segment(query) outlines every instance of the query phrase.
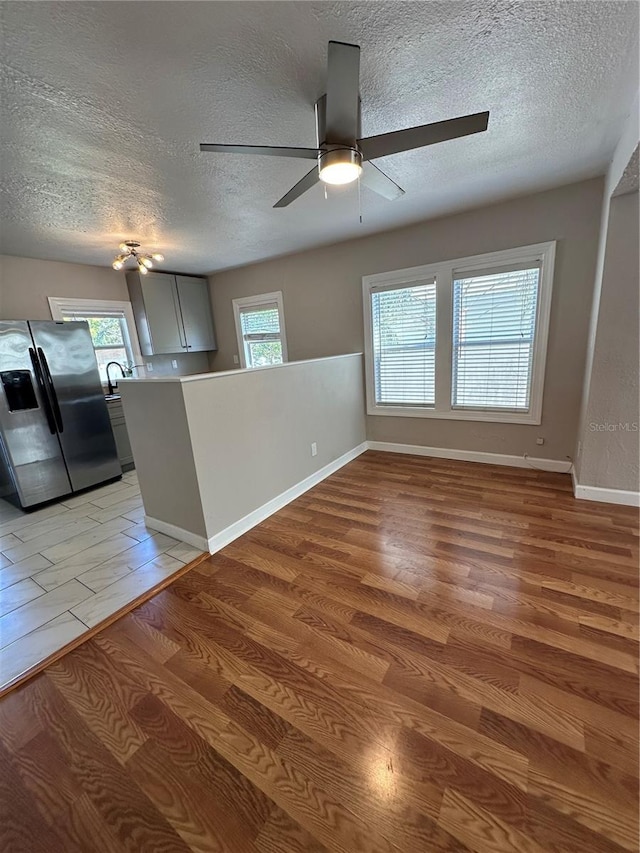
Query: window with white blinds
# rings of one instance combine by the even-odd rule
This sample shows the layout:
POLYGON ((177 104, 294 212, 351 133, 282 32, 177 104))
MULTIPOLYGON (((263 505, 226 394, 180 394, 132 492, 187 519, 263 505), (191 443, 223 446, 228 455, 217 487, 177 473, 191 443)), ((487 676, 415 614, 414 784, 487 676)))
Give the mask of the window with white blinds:
POLYGON ((543 387, 556 244, 552 242, 364 277, 365 355, 367 387, 367 410, 368 414, 541 424, 543 387))
POLYGON ((436 289, 435 280, 371 292, 372 325, 374 349, 375 398, 377 405, 398 406, 429 406, 434 404, 435 398, 436 289))
POLYGON ((503 409, 515 411, 529 411, 540 269, 537 265, 529 268, 470 273, 459 276, 454 273, 453 298, 452 406, 476 409, 503 409))
POLYGON ((279 292, 255 297, 233 300, 235 319, 242 366, 248 368, 280 364, 287 360, 282 301, 282 294, 279 292))

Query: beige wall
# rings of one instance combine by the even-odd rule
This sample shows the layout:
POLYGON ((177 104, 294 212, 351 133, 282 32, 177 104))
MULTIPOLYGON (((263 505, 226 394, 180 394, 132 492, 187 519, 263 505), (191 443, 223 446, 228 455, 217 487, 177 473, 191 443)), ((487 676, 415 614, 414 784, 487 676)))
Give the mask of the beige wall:
POLYGON ((213 370, 231 369, 237 349, 231 299, 281 289, 283 295, 290 360, 313 358, 364 349, 361 276, 422 264, 552 240, 558 240, 542 423, 538 426, 373 416, 367 417, 367 437, 372 440, 519 455, 526 453, 561 460, 573 454, 579 412, 603 188, 602 179, 595 179, 452 216, 212 275, 210 279, 219 350, 212 358, 213 370), (544 448, 536 445, 537 435, 545 438, 544 448))
POLYGON ((254 371, 243 371, 210 379, 183 383, 185 403, 199 479, 206 524, 210 538, 365 441, 363 378, 363 356, 355 355, 254 371), (311 456, 311 442, 317 443, 317 456, 311 456))
MULTIPOLYGON (((80 264, 38 260, 4 255, 0 255, 0 319, 51 320, 51 315, 47 297, 59 297, 129 301, 124 273, 109 268, 80 264)), ((170 374, 189 374, 208 370, 208 357, 206 353, 181 354, 149 357, 144 360, 153 364, 154 373, 159 375, 170 374), (174 369, 171 364, 172 359, 178 360, 178 368, 174 369)))
POLYGON ((579 467, 577 478, 580 485, 640 492, 639 464, 640 446, 638 429, 640 420, 639 361, 640 356, 639 315, 639 233, 640 225, 638 192, 611 198, 594 348, 579 467))
POLYGON ((146 380, 122 384, 124 409, 147 515, 165 524, 176 525, 194 535, 211 539, 365 441, 362 355, 354 355, 261 369, 215 374, 192 381, 146 380), (317 443, 317 456, 311 456, 311 442, 317 443))

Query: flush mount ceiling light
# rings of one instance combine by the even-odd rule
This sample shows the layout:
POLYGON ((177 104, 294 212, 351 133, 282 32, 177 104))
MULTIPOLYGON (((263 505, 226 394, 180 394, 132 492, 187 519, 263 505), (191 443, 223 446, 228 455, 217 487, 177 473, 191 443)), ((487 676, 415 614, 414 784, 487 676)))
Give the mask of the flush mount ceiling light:
POLYGON ((140 251, 140 243, 136 241, 125 241, 119 245, 120 252, 113 261, 112 266, 115 270, 121 270, 130 258, 136 262, 139 272, 144 275, 153 267, 153 262, 156 261, 160 262, 164 260, 164 256, 159 253, 148 254, 140 251))
POLYGON ((323 182, 334 185, 342 185, 350 183, 358 179, 362 171, 362 155, 356 148, 342 147, 325 151, 319 155, 319 177, 323 182))

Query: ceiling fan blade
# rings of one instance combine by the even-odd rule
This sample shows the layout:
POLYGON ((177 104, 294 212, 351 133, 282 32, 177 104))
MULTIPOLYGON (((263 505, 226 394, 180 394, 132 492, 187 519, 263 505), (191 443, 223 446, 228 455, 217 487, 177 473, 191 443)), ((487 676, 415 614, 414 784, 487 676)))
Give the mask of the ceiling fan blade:
POLYGON ((328 49, 328 72, 326 101, 326 142, 333 144, 341 144, 353 146, 358 135, 360 46, 329 40, 328 49))
POLYGON ((398 198, 405 194, 405 191, 372 162, 365 162, 362 167, 362 171, 360 179, 364 185, 381 196, 390 200, 398 198))
POLYGON ((298 183, 277 202, 272 207, 279 208, 286 207, 298 198, 315 184, 319 179, 319 172, 316 166, 311 171, 304 176, 298 183))
POLYGON ((378 158, 481 132, 486 130, 488 125, 489 111, 456 118, 379 135, 359 140, 358 144, 362 152, 364 161, 378 158))
POLYGON ((241 145, 200 143, 200 151, 208 152, 261 155, 311 159, 317 159, 319 151, 315 148, 305 148, 274 146, 241 145))

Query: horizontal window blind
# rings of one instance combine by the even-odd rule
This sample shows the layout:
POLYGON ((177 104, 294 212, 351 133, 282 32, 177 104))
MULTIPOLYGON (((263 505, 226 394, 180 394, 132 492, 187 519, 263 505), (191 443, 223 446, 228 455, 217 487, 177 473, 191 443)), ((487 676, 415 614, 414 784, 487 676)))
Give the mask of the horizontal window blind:
POLYGON ((283 359, 282 354, 281 332, 278 305, 274 303, 264 303, 254 306, 247 306, 240 309, 240 321, 242 337, 244 342, 247 365, 251 367, 282 363, 283 359))
POLYGON ((241 325, 243 337, 245 341, 258 340, 275 340, 279 338, 280 332, 279 314, 277 304, 264 304, 259 306, 242 308, 240 312, 241 325))
POLYGON ((529 264, 526 268, 483 271, 454 275, 453 290, 453 325, 452 406, 457 408, 500 409, 527 412, 530 404, 534 345, 540 278, 540 265, 529 264))
POLYGON ((435 279, 396 287, 373 290, 371 294, 374 381, 376 404, 392 406, 433 406, 435 401, 436 288, 435 279))

